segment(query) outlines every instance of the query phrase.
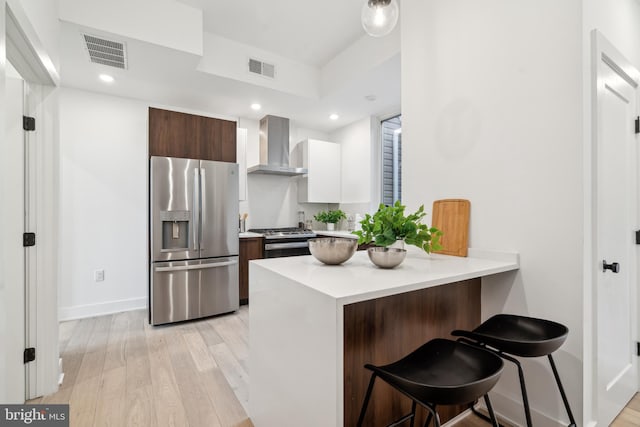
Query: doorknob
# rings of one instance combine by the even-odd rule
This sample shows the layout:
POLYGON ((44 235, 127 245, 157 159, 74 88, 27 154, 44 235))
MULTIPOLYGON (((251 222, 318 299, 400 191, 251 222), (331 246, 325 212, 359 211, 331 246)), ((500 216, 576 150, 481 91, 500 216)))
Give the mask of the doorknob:
POLYGON ((619 271, 619 264, 616 262, 610 263, 612 264, 607 264, 606 260, 603 260, 603 272, 606 272, 606 270, 610 270, 614 273, 618 273, 619 271))

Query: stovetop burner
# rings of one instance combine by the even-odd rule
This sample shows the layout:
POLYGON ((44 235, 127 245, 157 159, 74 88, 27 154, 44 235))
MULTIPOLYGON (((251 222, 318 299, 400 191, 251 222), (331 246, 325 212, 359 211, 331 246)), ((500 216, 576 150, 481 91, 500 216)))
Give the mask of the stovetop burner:
POLYGON ((285 238, 289 239, 294 238, 312 238, 317 236, 313 231, 294 227, 284 227, 282 228, 256 229, 251 229, 247 231, 251 232, 258 233, 265 235, 265 238, 270 239, 285 238))

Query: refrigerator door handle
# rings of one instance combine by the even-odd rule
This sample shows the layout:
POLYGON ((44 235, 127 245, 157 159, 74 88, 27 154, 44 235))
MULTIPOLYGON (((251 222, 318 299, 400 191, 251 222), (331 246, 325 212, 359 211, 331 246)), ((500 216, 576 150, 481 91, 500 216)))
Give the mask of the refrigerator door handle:
POLYGON ((170 267, 156 267, 154 271, 157 272, 172 272, 177 271, 196 270, 214 268, 233 265, 238 263, 237 259, 230 261, 215 263, 203 264, 193 265, 189 265, 170 267))
MULTIPOLYGON (((203 218, 206 218, 206 179, 205 168, 200 168, 200 175, 201 181, 200 179, 201 186, 200 190, 201 200, 200 204, 201 208, 201 221, 204 222, 203 218)), ((206 243, 204 240, 204 233, 202 229, 202 225, 200 225, 200 233, 199 237, 200 249, 202 251, 206 243)))
POLYGON ((199 250, 200 243, 199 239, 200 233, 200 186, 199 168, 194 168, 193 186, 192 217, 193 227, 192 225, 193 235, 193 250, 199 250))

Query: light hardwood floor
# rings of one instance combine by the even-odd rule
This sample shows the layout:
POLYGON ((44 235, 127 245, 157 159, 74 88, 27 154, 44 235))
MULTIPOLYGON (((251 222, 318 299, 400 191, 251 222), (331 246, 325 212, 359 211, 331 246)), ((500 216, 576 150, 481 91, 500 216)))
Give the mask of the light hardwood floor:
POLYGON ((248 392, 247 360, 248 356, 248 310, 244 306, 237 314, 168 326, 153 327, 148 324, 146 311, 136 311, 61 323, 60 328, 60 344, 65 376, 61 387, 57 393, 38 399, 32 403, 70 403, 71 426, 167 426, 248 427, 252 425, 247 416, 248 392))
MULTIPOLYGON (((153 327, 147 323, 147 311, 135 311, 60 323, 60 349, 65 374, 63 383, 57 393, 34 400, 29 403, 70 403, 71 427, 107 426, 244 427, 253 427, 248 417, 248 308, 244 306, 234 314, 167 326, 153 327)), ((615 427, 640 426, 640 397, 636 396, 614 423, 615 427)), ((470 415, 456 423, 456 427, 485 427, 489 425, 476 417, 470 415)))
POLYGON ((633 399, 629 402, 625 408, 612 423, 610 427, 636 427, 640 426, 640 394, 636 394, 633 399))

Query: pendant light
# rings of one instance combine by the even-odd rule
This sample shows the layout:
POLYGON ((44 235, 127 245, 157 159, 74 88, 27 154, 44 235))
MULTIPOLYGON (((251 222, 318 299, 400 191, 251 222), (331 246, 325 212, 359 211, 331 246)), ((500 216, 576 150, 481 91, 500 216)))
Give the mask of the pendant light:
POLYGON ((399 11, 397 0, 365 0, 362 10, 361 17, 363 28, 370 35, 376 37, 384 36, 390 33, 396 25, 398 19, 399 11))

